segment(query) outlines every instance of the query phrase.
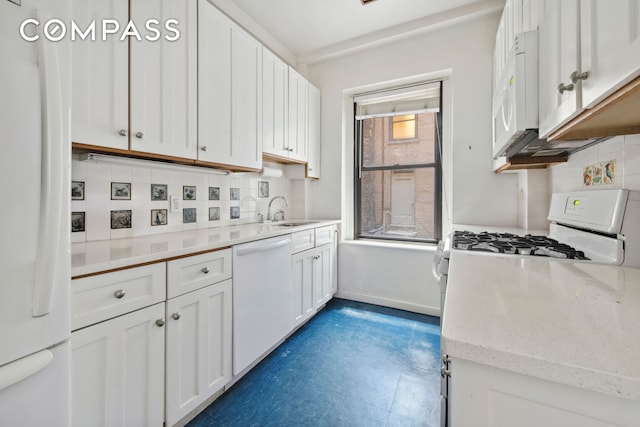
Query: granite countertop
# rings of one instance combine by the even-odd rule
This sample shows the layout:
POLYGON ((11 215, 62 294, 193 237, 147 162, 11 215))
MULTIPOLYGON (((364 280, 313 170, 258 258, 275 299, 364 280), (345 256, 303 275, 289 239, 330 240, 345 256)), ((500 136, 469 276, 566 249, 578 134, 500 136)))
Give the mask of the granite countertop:
POLYGON ((110 240, 75 243, 71 244, 71 253, 72 263, 71 270, 72 278, 161 260, 176 257, 208 251, 243 243, 339 223, 339 220, 287 220, 275 223, 252 223, 179 232, 110 240), (282 226, 287 223, 295 223, 295 226, 282 226))
POLYGON ((451 255, 442 331, 443 352, 451 356, 597 392, 640 402, 640 269, 612 266, 586 262, 561 261, 544 258, 504 256, 453 251, 451 255))

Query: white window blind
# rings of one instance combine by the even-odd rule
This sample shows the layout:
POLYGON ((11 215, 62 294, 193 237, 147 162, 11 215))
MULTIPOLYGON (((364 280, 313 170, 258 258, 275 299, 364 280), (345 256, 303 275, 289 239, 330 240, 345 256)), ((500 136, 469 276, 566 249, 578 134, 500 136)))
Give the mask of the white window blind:
POLYGON ((377 92, 358 95, 353 98, 356 105, 356 119, 361 120, 376 117, 385 117, 412 114, 439 112, 440 100, 440 82, 434 82, 377 92))

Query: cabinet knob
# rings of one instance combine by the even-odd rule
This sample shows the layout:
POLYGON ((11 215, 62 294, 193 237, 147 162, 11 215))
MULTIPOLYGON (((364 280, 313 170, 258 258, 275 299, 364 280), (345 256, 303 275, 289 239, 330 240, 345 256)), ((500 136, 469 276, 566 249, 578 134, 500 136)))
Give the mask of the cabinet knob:
POLYGON ((175 320, 179 320, 181 316, 182 315, 178 312, 172 314, 172 318, 175 320))
POLYGON ((136 138, 141 139, 143 139, 144 135, 142 132, 138 132, 135 134, 136 138))
POLYGON ((291 152, 295 151, 294 150, 293 148, 289 147, 287 150, 291 152))
POLYGON ((201 151, 205 151, 206 153, 207 149, 207 146, 201 146, 200 149, 201 151))
POLYGON ((450 377, 451 375, 451 370, 447 369, 445 368, 447 367, 442 366, 441 369, 441 376, 444 377, 450 377))
POLYGON ((561 95, 566 91, 573 91, 575 86, 574 85, 573 83, 566 85, 564 83, 560 83, 557 88, 560 95, 561 95))
POLYGON ((589 73, 588 71, 584 72, 580 72, 576 71, 572 72, 570 76, 570 78, 571 82, 575 84, 576 83, 581 80, 585 80, 589 78, 589 73))
POLYGON ((210 270, 209 267, 205 267, 201 269, 202 273, 207 274, 211 271, 210 270))
POLYGON ((114 291, 114 296, 118 299, 119 299, 123 298, 126 294, 127 293, 123 290, 121 289, 114 291))
POLYGON ((128 136, 128 131, 124 129, 122 129, 117 133, 121 136, 125 136, 124 137, 128 136))
POLYGON ((158 327, 160 327, 164 326, 165 322, 165 320, 163 319, 157 319, 156 322, 155 322, 158 327))

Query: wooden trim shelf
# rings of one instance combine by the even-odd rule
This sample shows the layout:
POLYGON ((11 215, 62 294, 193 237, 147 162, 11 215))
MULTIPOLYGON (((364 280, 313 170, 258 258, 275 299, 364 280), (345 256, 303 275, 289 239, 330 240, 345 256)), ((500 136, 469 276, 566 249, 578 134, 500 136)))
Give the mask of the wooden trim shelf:
POLYGON ((551 156, 534 156, 518 155, 507 159, 505 164, 495 170, 495 173, 500 173, 509 170, 541 169, 544 169, 550 166, 566 162, 568 159, 568 155, 551 156))
POLYGON ((126 150, 80 143, 72 142, 72 148, 74 153, 95 153, 111 155, 132 158, 147 160, 153 160, 177 164, 227 170, 231 172, 259 172, 260 169, 244 167, 213 162, 209 162, 185 158, 131 150, 126 150))
POLYGON ((286 157, 267 153, 263 153, 262 156, 263 160, 265 161, 282 164, 307 164, 307 162, 293 159, 286 157))
POLYGON ((640 77, 638 77, 609 96, 592 108, 586 109, 563 126, 549 135, 548 140, 552 141, 575 140, 581 140, 593 138, 640 133, 640 77))

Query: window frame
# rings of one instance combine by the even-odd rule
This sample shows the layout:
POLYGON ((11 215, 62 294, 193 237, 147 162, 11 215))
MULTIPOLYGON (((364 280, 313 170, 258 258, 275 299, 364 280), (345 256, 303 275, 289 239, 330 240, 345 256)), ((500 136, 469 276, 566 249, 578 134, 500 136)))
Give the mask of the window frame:
MULTIPOLYGON (((429 243, 436 243, 442 239, 442 151, 443 99, 443 86, 440 81, 440 98, 438 111, 435 115, 435 134, 434 161, 430 163, 400 164, 383 166, 363 166, 363 141, 362 137, 363 129, 363 120, 357 120, 354 114, 354 216, 354 238, 358 240, 386 241, 400 243, 406 242, 429 243), (381 236, 363 235, 361 231, 362 219, 362 172, 412 170, 426 168, 434 169, 434 237, 430 239, 393 236, 381 236)), ((390 143, 409 142, 409 140, 390 140, 390 143)), ((356 111, 357 103, 354 103, 354 111, 356 111)), ((417 116, 415 122, 417 127, 417 116)))

